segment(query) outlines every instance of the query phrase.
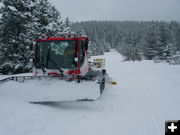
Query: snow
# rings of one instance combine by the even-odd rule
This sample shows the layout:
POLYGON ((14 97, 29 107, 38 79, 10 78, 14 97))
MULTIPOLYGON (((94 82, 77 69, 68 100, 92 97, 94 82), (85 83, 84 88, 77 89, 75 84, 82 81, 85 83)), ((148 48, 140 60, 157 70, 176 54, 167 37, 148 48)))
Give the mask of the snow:
POLYGON ((3 90, 0 88, 0 134, 5 135, 37 135, 41 134, 46 135, 50 134, 55 135, 63 134, 64 135, 93 135, 110 135, 108 134, 117 135, 121 134, 124 135, 164 135, 165 120, 180 120, 180 97, 179 99, 180 91, 180 65, 169 65, 164 63, 156 64, 151 61, 131 62, 123 62, 122 56, 114 50, 111 50, 111 52, 99 57, 104 57, 106 60, 106 66, 107 72, 113 81, 117 81, 117 85, 106 84, 106 88, 98 101, 84 102, 59 102, 39 104, 32 104, 16 98, 6 96, 1 94, 3 90))
POLYGON ((0 89, 1 87, 2 91, 0 91, 1 95, 8 97, 10 97, 23 100, 24 101, 34 102, 53 101, 73 101, 86 99, 91 100, 96 100, 100 95, 100 88, 98 83, 94 81, 83 81, 80 83, 78 83, 74 81, 70 82, 62 80, 53 79, 45 78, 47 79, 42 79, 40 82, 38 79, 32 80, 27 80, 23 83, 15 82, 16 81, 11 81, 7 83, 1 84, 0 89))
POLYGON ((4 4, 0 2, 0 9, 3 5, 4 4))
POLYGON ((8 6, 10 10, 11 9, 13 11, 17 11, 17 9, 16 8, 12 6, 8 6))
POLYGON ((0 80, 3 79, 8 78, 6 77, 17 76, 32 76, 34 74, 30 73, 24 73, 22 74, 9 75, 0 75, 0 80))

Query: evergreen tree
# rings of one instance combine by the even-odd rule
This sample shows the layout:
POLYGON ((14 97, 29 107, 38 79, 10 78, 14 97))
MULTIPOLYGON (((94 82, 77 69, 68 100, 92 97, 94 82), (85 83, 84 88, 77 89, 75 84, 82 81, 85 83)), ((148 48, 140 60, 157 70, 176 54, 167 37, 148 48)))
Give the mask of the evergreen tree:
POLYGON ((171 21, 169 25, 169 28, 173 33, 175 37, 176 43, 176 47, 179 52, 180 50, 180 23, 175 21, 171 21))
MULTIPOLYGON (((72 23, 68 17, 66 18, 65 19, 65 20, 63 24, 63 33, 66 34, 76 34, 74 33, 78 31, 81 33, 80 31, 82 30, 79 31, 78 29, 79 28, 72 28, 72 23)), ((83 33, 83 32, 82 31, 82 33, 83 33)))
POLYGON ((160 48, 162 49, 160 53, 159 51, 158 57, 159 55, 160 59, 165 60, 171 57, 176 53, 176 49, 177 49, 175 45, 176 45, 175 36, 174 34, 167 24, 163 23, 160 23, 159 29, 160 33, 160 43, 162 47, 160 48))
POLYGON ((27 0, 22 1, 18 0, 19 1, 13 0, 4 0, 3 3, 4 5, 1 10, 2 14, 1 22, 0 27, 1 31, 0 32, 0 38, 1 46, 0 48, 2 55, 1 61, 2 59, 1 67, 5 73, 12 73, 23 72, 30 69, 28 69, 29 58, 31 54, 31 50, 30 52, 29 47, 31 44, 29 36, 31 35, 26 34, 28 30, 27 28, 29 25, 30 19, 31 5, 31 1, 27 0))
POLYGON ((54 7, 46 0, 4 0, 3 2, 3 6, 1 9, 1 13, 2 15, 0 23, 0 56, 1 54, 0 60, 1 58, 0 69, 1 69, 3 73, 15 73, 26 72, 30 70, 31 70, 31 65, 29 64, 29 60, 32 55, 32 42, 40 36, 43 35, 54 36, 59 34, 62 33, 62 27, 61 29, 62 22, 60 19, 60 14, 58 10, 54 7))
POLYGON ((151 60, 160 53, 162 49, 161 47, 162 47, 160 43, 160 39, 159 35, 160 36, 158 27, 156 23, 154 22, 153 21, 152 25, 149 26, 144 34, 143 39, 142 37, 141 43, 143 50, 144 55, 147 59, 151 60))
POLYGON ((32 30, 36 32, 36 37, 44 35, 49 36, 53 36, 57 35, 62 34, 63 30, 63 26, 62 28, 63 23, 60 16, 60 12, 53 6, 47 1, 49 0, 34 0, 34 4, 32 12, 32 20, 34 27, 33 25, 34 30, 32 30))

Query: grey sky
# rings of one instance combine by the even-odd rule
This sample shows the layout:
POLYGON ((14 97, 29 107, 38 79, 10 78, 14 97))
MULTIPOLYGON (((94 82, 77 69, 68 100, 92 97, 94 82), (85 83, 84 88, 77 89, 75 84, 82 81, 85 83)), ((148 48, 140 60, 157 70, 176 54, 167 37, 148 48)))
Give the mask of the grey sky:
POLYGON ((59 9, 63 18, 68 17, 73 21, 97 20, 143 20, 147 21, 152 20, 163 20, 167 21, 174 20, 180 21, 180 0, 48 0, 59 9))

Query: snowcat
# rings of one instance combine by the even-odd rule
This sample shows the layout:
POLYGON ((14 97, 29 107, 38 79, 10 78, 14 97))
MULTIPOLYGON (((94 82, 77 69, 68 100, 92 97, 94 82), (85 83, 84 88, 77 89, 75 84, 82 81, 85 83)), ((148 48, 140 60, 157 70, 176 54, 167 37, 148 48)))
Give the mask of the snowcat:
POLYGON ((24 100, 30 102, 40 102, 63 101, 92 101, 98 99, 102 93, 105 87, 105 82, 106 70, 102 68, 104 64, 104 59, 96 59, 92 62, 89 61, 88 53, 88 49, 89 37, 78 37, 74 35, 65 35, 61 37, 52 37, 44 38, 36 40, 34 47, 33 70, 33 75, 23 75, 25 74, 14 75, 0 80, 0 93, 5 95, 24 100))

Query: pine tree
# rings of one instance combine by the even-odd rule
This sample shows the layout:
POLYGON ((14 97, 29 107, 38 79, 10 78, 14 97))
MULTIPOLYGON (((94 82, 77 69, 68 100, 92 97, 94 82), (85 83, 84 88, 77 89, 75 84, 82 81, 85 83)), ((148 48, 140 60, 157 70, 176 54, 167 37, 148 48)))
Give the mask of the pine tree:
POLYGON ((1 67, 2 67, 4 72, 7 73, 11 73, 24 72, 29 69, 28 68, 28 63, 29 63, 28 59, 31 54, 31 50, 30 52, 29 47, 31 44, 30 39, 28 34, 24 34, 28 32, 27 28, 29 24, 30 18, 31 5, 31 1, 27 0, 22 1, 18 0, 19 1, 13 0, 4 0, 3 3, 4 5, 1 10, 2 14, 1 22, 0 26, 1 30, 0 32, 1 52, 3 56, 1 59, 2 61, 1 67))
POLYGON ((62 22, 60 18, 60 14, 59 11, 46 0, 4 0, 3 3, 4 6, 1 8, 1 12, 2 16, 0 23, 0 56, 1 54, 0 60, 1 58, 0 69, 1 69, 3 73, 15 73, 26 72, 31 70, 31 65, 29 64, 29 60, 32 56, 32 42, 40 36, 43 35, 51 36, 55 36, 61 33, 62 33, 62 22))
POLYGON ((144 47, 142 47, 143 49, 144 55, 147 59, 151 60, 160 53, 162 49, 160 48, 162 47, 160 43, 160 40, 158 27, 156 23, 154 21, 147 29, 141 41, 141 45, 144 47))
MULTIPOLYGON (((76 33, 78 31, 77 28, 73 27, 75 28, 72 27, 72 23, 68 17, 66 17, 64 22, 63 25, 63 33, 66 34, 71 34, 69 35, 73 34, 72 35, 76 33)), ((79 32, 82 33, 84 32, 79 32)))
POLYGON ((34 31, 36 31, 36 37, 44 35, 49 36, 53 36, 57 35, 62 34, 63 30, 62 23, 63 25, 63 23, 60 16, 60 12, 53 6, 47 1, 49 0, 34 0, 35 5, 33 6, 32 15, 33 15, 32 18, 34 31))
POLYGON ((169 28, 173 33, 175 37, 176 43, 176 47, 179 52, 180 50, 180 23, 175 21, 171 21, 169 25, 169 28))
POLYGON ((160 48, 162 49, 160 53, 157 55, 161 58, 159 59, 166 60, 176 53, 176 49, 177 49, 175 45, 176 45, 176 42, 174 33, 172 31, 166 23, 160 23, 159 30, 160 28, 159 32, 160 30, 160 43, 162 47, 160 48))

